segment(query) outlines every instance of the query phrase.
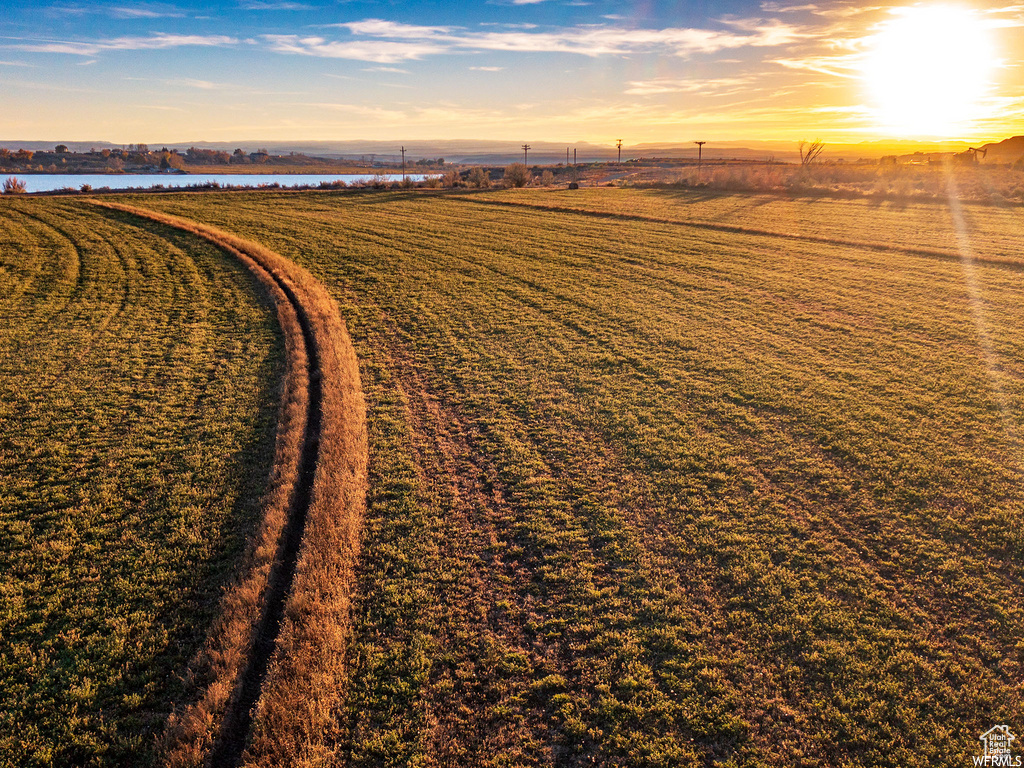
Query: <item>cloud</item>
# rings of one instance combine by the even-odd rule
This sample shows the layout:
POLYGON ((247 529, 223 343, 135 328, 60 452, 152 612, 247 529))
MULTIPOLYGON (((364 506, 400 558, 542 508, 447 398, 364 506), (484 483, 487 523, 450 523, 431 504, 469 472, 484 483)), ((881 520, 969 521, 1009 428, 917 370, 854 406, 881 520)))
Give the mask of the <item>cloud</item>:
POLYGON ((19 61, 0 60, 0 66, 23 67, 29 67, 34 66, 28 63, 19 61))
POLYGON ((496 51, 502 52, 564 53, 593 57, 604 55, 627 55, 644 52, 652 52, 684 57, 699 53, 712 53, 726 49, 781 46, 806 36, 799 28, 775 20, 769 21, 738 19, 729 21, 735 30, 725 31, 690 28, 635 29, 598 25, 576 26, 540 32, 528 30, 469 32, 458 28, 435 26, 417 26, 377 19, 368 19, 331 26, 347 29, 353 37, 349 40, 330 40, 319 36, 301 37, 297 35, 264 35, 265 39, 276 52, 390 63, 448 53, 496 51))
POLYGON ((784 6, 777 2, 769 2, 761 2, 761 10, 772 13, 814 12, 819 11, 819 6, 812 4, 784 6))
POLYGON ((356 35, 405 39, 419 39, 449 35, 452 31, 453 27, 433 26, 418 26, 378 19, 366 19, 368 20, 327 25, 331 27, 346 28, 351 32, 356 35))
POLYGON ((301 11, 316 10, 315 6, 292 2, 266 2, 258 0, 253 0, 241 3, 239 7, 243 10, 258 11, 301 11))
POLYGON ((319 57, 347 59, 387 64, 419 59, 427 55, 445 53, 448 49, 443 45, 426 42, 399 42, 375 40, 342 42, 338 41, 329 41, 321 37, 301 37, 294 35, 265 35, 264 39, 270 44, 270 49, 275 52, 307 55, 319 57))
POLYGON ((182 35, 158 33, 147 37, 125 37, 93 41, 48 41, 7 45, 1 47, 37 53, 58 53, 91 57, 107 51, 122 50, 156 50, 190 46, 220 47, 234 45, 240 42, 235 38, 220 36, 182 35))
POLYGON ((743 88, 750 85, 750 80, 746 78, 689 79, 656 78, 648 81, 631 81, 625 93, 629 95, 656 95, 668 93, 697 93, 709 95, 725 95, 734 93, 743 88))
POLYGON ((477 71, 494 72, 502 71, 506 68, 498 66, 471 66, 469 69, 473 71, 477 71))
POLYGON ((378 66, 374 67, 365 68, 361 71, 368 72, 382 72, 402 74, 411 74, 408 70, 396 67, 378 66))
POLYGON ((82 16, 88 14, 105 15, 120 19, 184 18, 185 14, 182 10, 174 6, 160 3, 140 3, 136 4, 106 5, 93 5, 89 6, 75 5, 56 5, 46 9, 49 16, 82 16))
POLYGON ((197 79, 185 78, 184 79, 166 80, 165 83, 169 85, 181 85, 202 90, 222 90, 231 88, 230 84, 218 83, 197 79))
POLYGON ((136 19, 145 18, 149 19, 160 18, 183 18, 185 14, 177 10, 161 10, 155 7, 139 6, 117 6, 109 8, 110 14, 118 18, 125 19, 136 19))
POLYGON ((863 62, 863 56, 859 54, 852 54, 848 55, 822 56, 808 56, 801 58, 782 58, 774 59, 769 63, 774 63, 789 69, 809 71, 838 78, 851 79, 857 79, 863 62))

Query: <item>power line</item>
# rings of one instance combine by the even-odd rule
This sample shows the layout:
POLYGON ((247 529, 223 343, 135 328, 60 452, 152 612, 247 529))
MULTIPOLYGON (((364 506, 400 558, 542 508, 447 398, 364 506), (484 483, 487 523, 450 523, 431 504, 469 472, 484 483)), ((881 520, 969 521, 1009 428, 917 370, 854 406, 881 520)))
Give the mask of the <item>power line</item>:
POLYGON ((532 147, 528 144, 522 144, 522 148, 524 152, 524 164, 528 164, 528 152, 532 147))

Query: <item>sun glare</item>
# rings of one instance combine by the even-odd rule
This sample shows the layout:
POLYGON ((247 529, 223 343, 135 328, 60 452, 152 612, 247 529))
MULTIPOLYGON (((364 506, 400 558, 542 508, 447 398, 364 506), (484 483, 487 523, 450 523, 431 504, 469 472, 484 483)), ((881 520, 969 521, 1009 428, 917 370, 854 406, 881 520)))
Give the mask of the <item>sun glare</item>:
POLYGON ((863 69, 863 75, 877 128, 894 135, 910 138, 919 136, 954 137, 972 122, 985 116, 983 104, 997 60, 990 34, 980 17, 973 10, 951 6, 915 6, 901 9, 869 41, 863 69))

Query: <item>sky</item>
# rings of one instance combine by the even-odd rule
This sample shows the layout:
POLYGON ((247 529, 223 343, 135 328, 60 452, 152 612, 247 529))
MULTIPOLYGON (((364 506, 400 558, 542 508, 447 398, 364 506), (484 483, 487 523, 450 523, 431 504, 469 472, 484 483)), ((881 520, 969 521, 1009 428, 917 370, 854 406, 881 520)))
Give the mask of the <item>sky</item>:
POLYGON ((755 140, 853 142, 894 138, 988 140, 1024 133, 1024 6, 1000 2, 881 3, 790 0, 718 0, 714 2, 587 0, 370 1, 300 0, 33 2, 6 0, 0 11, 0 133, 3 139, 164 143, 248 140, 428 140, 474 139, 642 144, 755 140))

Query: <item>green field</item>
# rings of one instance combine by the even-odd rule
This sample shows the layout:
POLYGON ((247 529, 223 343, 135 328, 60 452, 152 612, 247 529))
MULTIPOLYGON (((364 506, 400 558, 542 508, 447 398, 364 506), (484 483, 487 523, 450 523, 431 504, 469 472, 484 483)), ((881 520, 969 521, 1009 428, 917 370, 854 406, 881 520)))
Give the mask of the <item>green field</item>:
POLYGON ((73 202, 4 200, 0 208, 0 730, 0 766, 147 765, 171 706, 182 701, 186 669, 204 642, 221 589, 254 525, 272 454, 282 350, 273 312, 248 273, 228 257, 192 238, 73 202))
MULTIPOLYGON (((360 359, 370 438, 370 476, 346 703, 326 739, 338 766, 685 766, 962 766, 980 751, 979 734, 999 722, 1019 730, 1024 666, 1021 412, 1024 407, 1023 233, 1020 209, 615 190, 483 192, 479 193, 244 193, 147 196, 123 200, 228 229, 296 260, 326 284, 341 307, 360 359)), ((152 594, 199 594, 216 583, 210 571, 173 574, 174 547, 203 546, 203 562, 227 562, 217 530, 176 538, 147 522, 181 526, 150 507, 92 539, 66 523, 49 481, 6 480, 33 460, 60 479, 68 504, 102 505, 102 483, 73 474, 84 452, 111 450, 173 470, 159 474, 232 516, 234 486, 191 452, 225 446, 187 437, 205 419, 228 419, 237 462, 259 448, 273 377, 273 341, 250 281, 205 246, 79 203, 40 200, 1 206, 6 282, 28 286, 43 253, 68 246, 19 211, 72 223, 110 243, 127 231, 156 264, 144 272, 163 304, 131 299, 104 331, 100 302, 79 311, 41 277, 5 312, 50 334, 96 337, 80 374, 125 380, 116 404, 140 433, 131 449, 99 444, 107 423, 87 409, 69 418, 52 405, 31 419, 25 404, 60 397, 45 372, 65 364, 0 334, 14 368, 0 379, 22 443, 5 436, 2 552, 23 574, 2 577, 5 591, 47 581, 63 546, 93 547, 78 567, 129 568, 152 594), (184 280, 168 243, 194 259, 208 289, 234 290, 236 305, 209 301, 209 311, 236 313, 231 336, 169 331, 190 322, 170 297, 184 280), (150 361, 162 397, 125 360, 147 338, 182 348, 150 361), (218 365, 215 381, 206 375, 219 344, 252 344, 264 351, 218 365), (177 377, 214 388, 202 404, 166 378, 177 377), (29 545, 44 530, 50 547, 29 545)), ((65 590, 40 608, 26 601, 4 618, 2 692, 21 679, 7 660, 41 654, 66 617, 107 600, 131 610, 129 596, 106 594, 62 564, 65 590)), ((38 704, 18 710, 51 739, 59 721, 57 682, 25 682, 38 704)), ((174 602, 150 626, 195 637, 205 624, 182 625, 196 608, 174 602)), ((149 650, 133 674, 164 675, 189 655, 149 650)), ((115 659, 108 653, 88 660, 109 681, 115 659)), ((125 750, 128 712, 110 717, 125 750)), ((146 468, 130 469, 129 487, 146 488, 146 468)), ((92 680, 84 660, 66 678, 92 680)), ((97 718, 93 699, 80 705, 83 718, 97 718)), ((3 759, 20 754, 8 736, 3 759)))

